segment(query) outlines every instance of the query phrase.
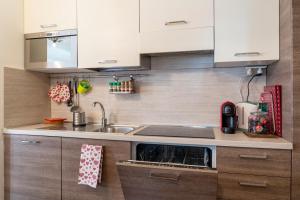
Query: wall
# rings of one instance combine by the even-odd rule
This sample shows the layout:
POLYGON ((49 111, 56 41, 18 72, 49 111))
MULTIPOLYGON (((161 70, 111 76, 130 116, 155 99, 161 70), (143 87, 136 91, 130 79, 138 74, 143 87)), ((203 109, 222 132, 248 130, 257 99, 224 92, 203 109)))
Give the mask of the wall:
MULTIPOLYGON (((99 78, 90 80, 94 87, 92 92, 85 96, 80 96, 80 105, 86 113, 90 121, 99 121, 101 116, 100 112, 100 108, 93 108, 92 104, 95 100, 104 103, 109 121, 116 123, 147 124, 163 124, 186 125, 197 125, 202 124, 219 125, 219 109, 222 102, 226 100, 232 101, 236 103, 242 101, 239 93, 241 77, 245 76, 246 72, 245 68, 234 68, 218 69, 214 68, 200 69, 192 69, 197 66, 202 68, 206 66, 211 66, 212 60, 205 58, 205 61, 190 59, 186 60, 183 58, 174 64, 174 57, 160 57, 152 59, 152 70, 148 72, 148 76, 137 78, 138 93, 133 95, 114 95, 108 93, 108 83, 112 78, 107 79, 99 78), (180 69, 178 62, 187 67, 190 69, 180 69)), ((69 108, 64 104, 60 105, 56 103, 52 102, 52 117, 66 117, 72 121, 72 115, 69 108)), ((265 77, 260 77, 252 87, 251 99, 258 99, 258 96, 265 84, 265 77)), ((55 85, 57 81, 64 81, 64 79, 51 78, 52 85, 55 85)))
POLYGON ((293 106, 294 110, 293 129, 293 144, 294 142, 293 161, 292 171, 293 177, 293 181, 292 194, 293 200, 297 200, 300 199, 300 170, 299 172, 300 166, 300 122, 299 124, 300 118, 300 1, 293 1, 293 46, 294 44, 293 53, 293 94, 293 106))
POLYGON ((50 86, 50 81, 48 75, 40 73, 34 72, 30 72, 18 69, 6 68, 4 70, 4 94, 5 92, 4 101, 4 127, 8 128, 21 126, 35 124, 43 122, 43 118, 50 116, 50 102, 47 93, 50 86))
MULTIPOLYGON (((0 133, 3 127, 3 91, 3 67, 6 66, 17 68, 23 68, 24 46, 23 37, 23 0, 0 0, 0 28, 1 26, 0 35, 0 88, 0 133)), ((3 177, 3 152, 2 135, 0 134, 0 166, 0 177, 3 177)), ((4 194, 3 190, 4 184, 2 178, 0 178, 0 199, 4 199, 4 194)))
POLYGON ((2 67, 7 66, 17 68, 23 68, 24 64, 24 42, 23 19, 23 0, 0 0, 0 27, 2 27, 0 33, 0 66, 2 67))

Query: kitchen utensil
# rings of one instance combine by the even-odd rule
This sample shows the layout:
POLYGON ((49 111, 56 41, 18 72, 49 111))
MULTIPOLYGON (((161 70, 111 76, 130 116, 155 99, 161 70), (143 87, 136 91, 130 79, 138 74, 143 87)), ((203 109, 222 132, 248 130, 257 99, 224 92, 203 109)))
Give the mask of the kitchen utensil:
POLYGON ((247 131, 248 129, 248 119, 250 115, 252 112, 256 112, 258 108, 258 105, 253 103, 245 102, 241 102, 236 105, 237 114, 238 118, 238 128, 244 131, 247 131))
POLYGON ((221 109, 221 131, 226 134, 231 134, 235 133, 237 126, 237 125, 236 106, 231 102, 226 102, 222 104, 221 109))
POLYGON ((45 124, 51 124, 62 125, 66 119, 67 118, 45 118, 44 121, 45 124))
POLYGON ((71 112, 80 112, 81 110, 81 108, 79 106, 79 96, 77 90, 78 80, 76 79, 74 79, 74 88, 75 92, 74 99, 74 104, 72 108, 71 107, 71 112))
POLYGON ((89 81, 87 80, 84 80, 80 81, 78 85, 77 90, 79 94, 85 94, 91 91, 92 87, 89 81))
POLYGON ((85 112, 73 112, 73 125, 76 126, 85 126, 86 124, 85 112))
POLYGON ((68 107, 74 106, 73 105, 73 99, 74 93, 72 85, 72 81, 69 81, 68 85, 70 93, 70 97, 68 101, 67 102, 68 107))

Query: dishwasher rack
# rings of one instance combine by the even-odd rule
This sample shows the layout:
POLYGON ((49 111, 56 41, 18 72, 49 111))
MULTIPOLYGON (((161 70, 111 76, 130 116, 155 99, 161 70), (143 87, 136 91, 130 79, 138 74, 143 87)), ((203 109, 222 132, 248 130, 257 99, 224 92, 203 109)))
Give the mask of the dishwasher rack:
POLYGON ((145 163, 153 165, 162 166, 176 167, 187 168, 216 168, 216 161, 215 156, 216 148, 212 146, 197 146, 179 145, 157 144, 141 143, 137 143, 133 146, 132 153, 133 151, 132 161, 139 163, 145 163))

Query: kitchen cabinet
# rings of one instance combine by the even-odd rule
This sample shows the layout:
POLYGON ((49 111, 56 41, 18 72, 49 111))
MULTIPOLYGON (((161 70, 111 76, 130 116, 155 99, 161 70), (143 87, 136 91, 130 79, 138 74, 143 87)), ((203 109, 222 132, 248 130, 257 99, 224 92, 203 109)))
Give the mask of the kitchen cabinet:
POLYGON ((5 158, 5 164, 4 169, 5 177, 5 200, 61 200, 61 139, 54 137, 27 136, 17 135, 5 135, 4 140, 5 150, 4 148, 5 158))
POLYGON ((135 67, 141 65, 141 61, 139 49, 139 0, 88 0, 90 1, 82 0, 78 0, 78 44, 79 68, 100 68, 123 67, 135 67))
POLYGON ((218 199, 243 200, 252 200, 254 195, 256 200, 290 200, 291 163, 291 150, 285 150, 260 149, 244 148, 217 147, 217 154, 218 182, 218 199))
POLYGON ((239 174, 220 173, 218 177, 218 183, 220 187, 217 195, 223 197, 220 199, 231 200, 254 200, 252 199, 259 200, 290 200, 290 178, 274 177, 262 176, 258 176, 239 174))
POLYGON ((259 0, 246 0, 242 1, 238 0, 215 0, 215 65, 220 67, 256 65, 268 65, 279 59, 279 0, 267 0, 263 1, 259 0))
POLYGON ((165 1, 157 0, 140 0, 140 22, 141 44, 141 53, 144 54, 156 53, 175 52, 197 51, 202 50, 214 50, 214 45, 213 31, 214 21, 213 10, 214 5, 213 0, 163 0, 165 1))
POLYGON ((77 29, 76 1, 78 0, 24 0, 24 22, 25 34, 28 33, 42 32, 58 30, 73 29, 77 29))
POLYGON ((120 200, 124 200, 123 194, 116 165, 116 162, 120 160, 126 160, 130 159, 131 155, 131 146, 130 142, 111 141, 105 140, 76 139, 75 139, 62 138, 62 200, 120 200), (78 178, 81 148, 82 144, 99 145, 104 147, 103 167, 102 176, 102 181, 101 185, 94 189, 90 187, 82 185, 78 185, 78 178))

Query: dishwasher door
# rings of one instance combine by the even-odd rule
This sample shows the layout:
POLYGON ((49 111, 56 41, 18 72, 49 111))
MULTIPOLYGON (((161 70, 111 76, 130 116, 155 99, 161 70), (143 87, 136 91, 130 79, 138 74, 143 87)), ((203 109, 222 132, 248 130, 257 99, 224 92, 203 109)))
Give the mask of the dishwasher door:
POLYGON ((217 171, 209 168, 200 168, 175 164, 161 164, 142 161, 119 161, 117 165, 122 186, 124 195, 126 200, 186 200, 184 199, 193 200, 216 200, 217 190, 217 171))

